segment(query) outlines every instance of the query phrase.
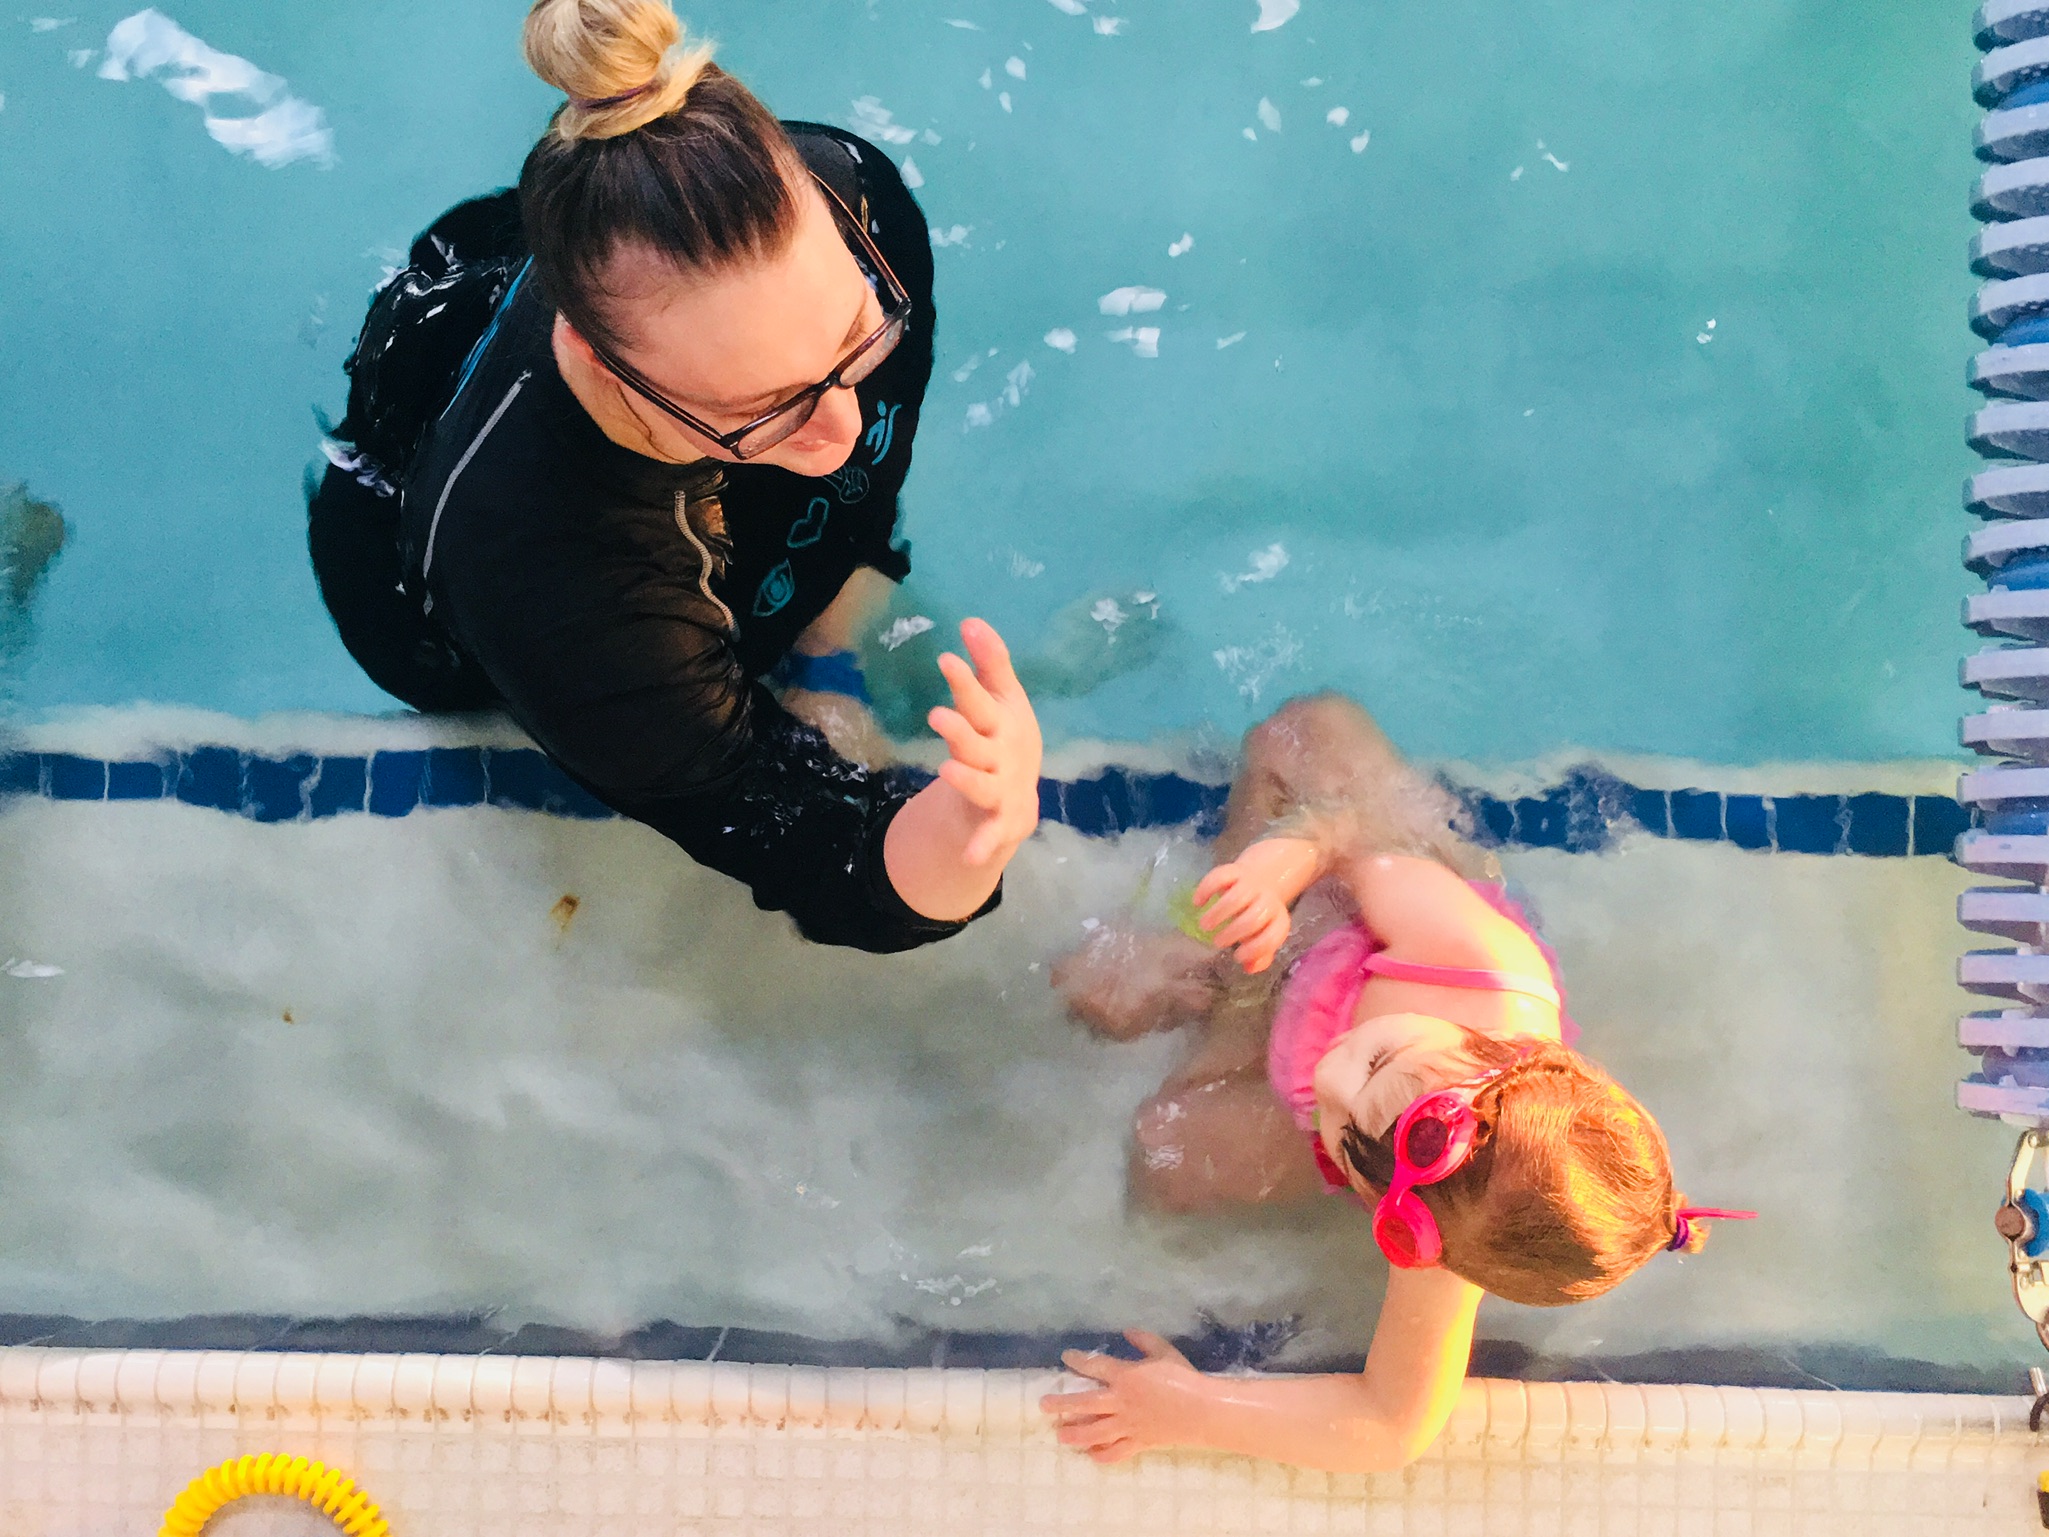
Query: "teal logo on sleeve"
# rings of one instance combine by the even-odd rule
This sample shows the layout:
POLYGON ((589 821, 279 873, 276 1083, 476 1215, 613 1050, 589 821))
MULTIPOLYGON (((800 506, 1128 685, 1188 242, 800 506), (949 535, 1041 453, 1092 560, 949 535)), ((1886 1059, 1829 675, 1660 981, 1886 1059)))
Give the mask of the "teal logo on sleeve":
POLYGON ((785 560, 777 565, 763 580, 758 589, 752 608, 753 616, 760 618, 772 616, 787 606, 794 596, 796 585, 790 561, 785 560))
POLYGON ((871 451, 871 462, 878 465, 888 453, 893 444, 894 423, 901 406, 877 401, 877 420, 869 428, 863 440, 871 451))
POLYGON ((830 500, 821 496, 812 499, 803 517, 792 525, 786 540, 787 548, 795 550, 818 544, 825 530, 831 509, 830 500))

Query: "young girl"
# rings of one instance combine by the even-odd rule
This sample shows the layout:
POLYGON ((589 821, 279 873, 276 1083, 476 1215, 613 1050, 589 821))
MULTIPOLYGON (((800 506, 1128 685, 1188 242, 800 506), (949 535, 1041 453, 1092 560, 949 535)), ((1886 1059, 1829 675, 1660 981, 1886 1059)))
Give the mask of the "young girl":
POLYGON ((1656 1123, 1634 1099, 1573 1048, 1553 957, 1496 882, 1494 861, 1454 832, 1461 808, 1403 762, 1367 715, 1351 702, 1329 695, 1293 701, 1251 732, 1212 868, 1193 893, 1207 940, 1102 930, 1054 972, 1073 1014, 1117 1039, 1199 1020, 1203 1033, 1193 1056, 1138 1113, 1132 1179, 1143 1197, 1174 1210, 1347 1191, 1371 1212, 1374 1237, 1393 1268, 1363 1375, 1252 1379, 1202 1375, 1161 1337, 1132 1330, 1142 1361, 1069 1352, 1066 1365, 1098 1386, 1044 1399, 1062 1442, 1107 1463, 1164 1444, 1205 1447, 1342 1472, 1399 1468, 1435 1440, 1459 1396, 1482 1290, 1527 1305, 1556 1305, 1600 1295, 1662 1250, 1697 1250, 1707 1237, 1701 1217, 1746 1214, 1691 1210, 1674 1190, 1666 1146, 1656 1123), (1280 975, 1278 987, 1226 979, 1221 952, 1230 951, 1247 978, 1280 975))

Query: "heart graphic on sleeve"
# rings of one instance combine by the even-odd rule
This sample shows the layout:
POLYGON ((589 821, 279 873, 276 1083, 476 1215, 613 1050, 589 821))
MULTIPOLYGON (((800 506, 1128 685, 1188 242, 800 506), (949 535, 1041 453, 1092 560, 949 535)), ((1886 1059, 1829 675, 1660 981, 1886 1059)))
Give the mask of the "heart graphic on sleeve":
POLYGON ((811 500, 803 517, 792 525, 786 540, 787 548, 794 550, 816 545, 823 536, 831 509, 830 501, 824 497, 816 497, 811 500))

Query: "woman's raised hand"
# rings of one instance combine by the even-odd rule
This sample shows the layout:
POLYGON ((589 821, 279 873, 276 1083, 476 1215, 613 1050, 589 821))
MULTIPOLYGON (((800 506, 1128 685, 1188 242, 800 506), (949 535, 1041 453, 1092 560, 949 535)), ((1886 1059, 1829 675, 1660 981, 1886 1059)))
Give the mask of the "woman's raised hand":
POLYGON ((1291 907, 1318 875, 1319 857, 1316 845, 1302 838, 1268 837, 1253 842, 1234 861, 1212 868, 1194 890, 1193 898, 1198 910, 1198 924, 1219 948, 1232 949, 1246 974, 1265 971, 1291 932, 1291 907))
POLYGON ((960 633, 972 664, 951 653, 941 654, 938 664, 952 691, 954 705, 935 707, 927 723, 949 746, 950 756, 938 776, 980 815, 962 857, 973 868, 1006 861, 1037 826, 1042 739, 1033 708, 1014 671, 1006 645, 991 625, 976 618, 964 621, 960 633))

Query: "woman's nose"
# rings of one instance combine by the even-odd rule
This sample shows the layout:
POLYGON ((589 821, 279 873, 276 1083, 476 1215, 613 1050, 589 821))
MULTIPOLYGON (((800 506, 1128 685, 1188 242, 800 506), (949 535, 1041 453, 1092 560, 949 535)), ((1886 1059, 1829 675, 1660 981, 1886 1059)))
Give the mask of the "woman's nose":
POLYGON ((806 447, 850 448, 861 433, 863 423, 860 404, 854 388, 839 388, 827 392, 821 399, 810 421, 800 436, 806 447))

